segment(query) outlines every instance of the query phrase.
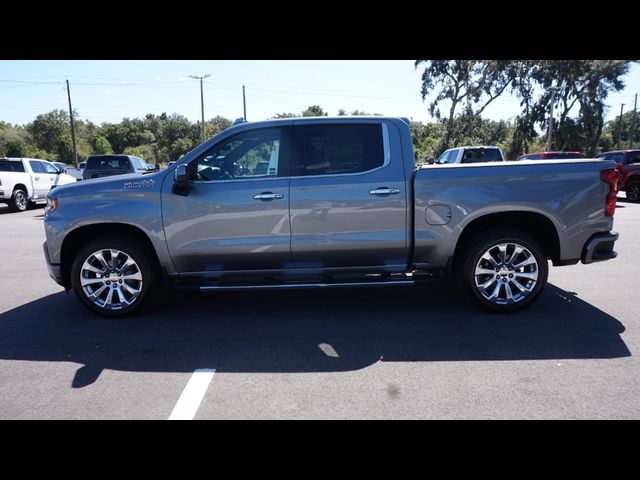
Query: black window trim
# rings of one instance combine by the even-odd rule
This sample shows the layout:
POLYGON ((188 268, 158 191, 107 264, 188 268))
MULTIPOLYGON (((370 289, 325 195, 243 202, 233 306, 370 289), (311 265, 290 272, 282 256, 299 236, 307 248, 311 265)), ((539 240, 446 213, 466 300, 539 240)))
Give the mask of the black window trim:
MULTIPOLYGON (((327 178, 344 177, 368 174, 372 173, 387 167, 390 163, 390 141, 388 127, 385 122, 373 122, 351 123, 353 122, 327 123, 300 124, 299 127, 316 126, 362 126, 379 125, 381 126, 383 145, 383 163, 381 166, 368 170, 360 172, 332 174, 312 175, 290 175, 290 178, 300 179, 303 178, 327 178)), ((291 163, 291 169, 293 165, 293 160, 291 163)))

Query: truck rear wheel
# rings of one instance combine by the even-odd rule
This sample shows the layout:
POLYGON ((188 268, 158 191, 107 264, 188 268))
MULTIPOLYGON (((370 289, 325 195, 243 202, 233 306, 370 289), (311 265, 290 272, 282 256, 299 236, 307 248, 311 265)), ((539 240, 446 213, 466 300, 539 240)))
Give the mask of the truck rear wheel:
POLYGON ((627 199, 632 202, 640 202, 640 182, 631 182, 625 187, 627 199))
POLYGON ((458 280, 467 296, 478 302, 484 307, 495 312, 513 312, 530 304, 538 298, 548 279, 548 263, 542 249, 533 238, 526 234, 513 229, 501 229, 482 233, 467 243, 463 259, 458 266, 457 273, 458 280))
POLYGON ((71 272, 71 283, 77 297, 84 306, 95 313, 110 317, 123 317, 138 309, 144 302, 154 287, 154 272, 152 264, 141 246, 131 238, 121 235, 112 235, 98 238, 84 245, 77 254, 73 262, 71 272))
POLYGON ((11 201, 9 205, 12 211, 21 212, 26 211, 28 207, 28 199, 27 195, 25 191, 20 189, 15 189, 12 196, 11 201))

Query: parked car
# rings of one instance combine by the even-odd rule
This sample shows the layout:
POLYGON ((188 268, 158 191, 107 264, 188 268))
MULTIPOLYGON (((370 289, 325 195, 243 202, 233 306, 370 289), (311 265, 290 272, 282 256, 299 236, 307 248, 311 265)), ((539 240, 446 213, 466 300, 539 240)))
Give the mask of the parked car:
POLYGON ((29 158, 0 158, 0 203, 6 203, 14 211, 25 211, 30 206, 38 204, 46 204, 46 196, 53 187, 77 182, 74 178, 62 172, 50 162, 45 160, 29 158))
POLYGON ((86 162, 81 162, 78 167, 79 168, 67 168, 67 169, 66 173, 74 177, 77 181, 81 181, 82 179, 84 169, 86 165, 86 162))
POLYGON ((96 155, 88 157, 83 173, 83 180, 98 178, 108 176, 132 173, 146 173, 157 170, 156 168, 147 164, 142 158, 130 155, 118 155, 110 154, 108 155, 96 155))
POLYGON ((493 311, 515 311, 538 298, 547 280, 549 258, 556 266, 612 260, 618 234, 611 231, 616 204, 616 162, 587 159, 577 162, 498 162, 464 165, 431 165, 415 168, 409 122, 390 117, 300 118, 240 124, 223 131, 184 156, 169 168, 143 176, 109 177, 57 188, 50 194, 44 222, 46 237, 44 249, 50 276, 67 290, 73 289, 82 304, 95 313, 118 317, 136 310, 165 282, 205 290, 281 289, 299 287, 332 287, 418 284, 426 279, 452 278, 470 298, 493 311), (275 171, 256 174, 254 168, 234 169, 235 165, 250 165, 269 160, 278 148, 275 171))
POLYGON ((52 164, 62 172, 67 174, 68 166, 66 163, 61 162, 52 162, 52 164))
POLYGON ((622 150, 606 152, 597 155, 596 158, 607 160, 612 160, 622 166, 622 173, 620 181, 619 189, 626 192, 627 199, 633 202, 640 202, 640 150, 636 149, 622 150))
POLYGON ((435 163, 440 164, 476 163, 485 162, 505 161, 504 155, 499 147, 491 146, 467 146, 465 147, 459 147, 446 150, 435 163))
POLYGON ((579 152, 559 151, 555 151, 553 152, 534 152, 522 155, 517 158, 516 161, 525 160, 536 160, 559 159, 579 159, 584 158, 583 154, 579 152))

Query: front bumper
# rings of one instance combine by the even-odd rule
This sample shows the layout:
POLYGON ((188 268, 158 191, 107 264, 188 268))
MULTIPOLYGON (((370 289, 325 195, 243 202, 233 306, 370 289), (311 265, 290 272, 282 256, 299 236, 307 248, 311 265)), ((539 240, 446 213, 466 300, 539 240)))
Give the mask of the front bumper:
POLYGON ((62 286, 66 288, 64 284, 61 272, 61 264, 55 264, 51 263, 48 252, 47 243, 45 242, 43 246, 45 256, 48 270, 50 277, 57 283, 62 286))
POLYGON ((617 257, 617 253, 613 250, 615 242, 619 239, 619 234, 616 232, 595 233, 586 243, 583 248, 581 258, 582 263, 586 264, 613 259, 617 257))

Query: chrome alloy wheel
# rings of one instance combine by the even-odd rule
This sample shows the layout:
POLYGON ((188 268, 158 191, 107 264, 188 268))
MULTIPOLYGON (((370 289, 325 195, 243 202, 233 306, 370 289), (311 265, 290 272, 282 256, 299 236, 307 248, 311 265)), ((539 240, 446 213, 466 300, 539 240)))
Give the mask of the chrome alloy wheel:
POLYGON ((28 205, 28 201, 26 196, 22 191, 18 191, 15 195, 15 204, 18 210, 20 211, 24 211, 26 210, 28 205))
POLYGON ((533 290, 538 280, 539 268, 535 257, 529 249, 517 243, 508 242, 491 246, 481 256, 475 267, 474 278, 475 287, 484 298, 490 302, 500 305, 519 303, 529 296, 533 290))
POLYGON ((142 272, 131 256, 117 249, 102 249, 93 253, 84 261, 80 273, 80 283, 85 296, 96 306, 105 310, 123 310, 135 302, 141 294, 143 283, 142 272))

